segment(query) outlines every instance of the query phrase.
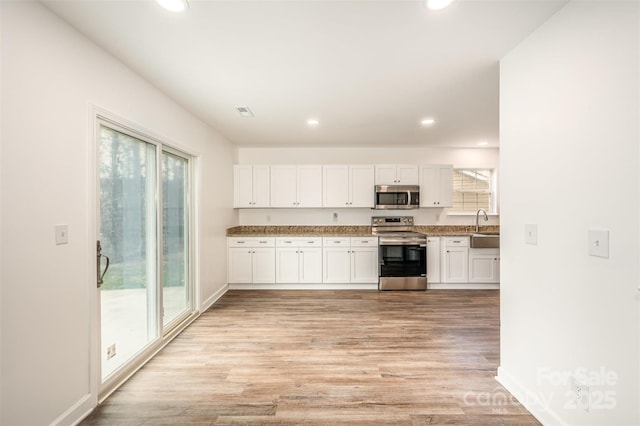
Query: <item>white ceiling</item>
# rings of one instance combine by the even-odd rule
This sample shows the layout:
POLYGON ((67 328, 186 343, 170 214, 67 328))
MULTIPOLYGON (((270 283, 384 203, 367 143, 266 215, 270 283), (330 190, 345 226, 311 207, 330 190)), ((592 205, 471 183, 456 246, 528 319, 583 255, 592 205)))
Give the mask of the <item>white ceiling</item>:
POLYGON ((87 1, 43 0, 49 8, 233 142, 242 146, 429 146, 474 147, 480 139, 498 147, 499 59, 567 2, 563 0, 459 0, 449 8, 438 12, 427 10, 421 1, 398 0, 244 1, 190 0, 190 9, 179 15, 163 10, 152 0, 87 1), (242 118, 234 108, 246 104, 255 113, 255 118, 242 118), (421 119, 433 116, 437 122, 430 128, 420 126, 421 119), (312 128, 305 123, 308 118, 317 118, 321 124, 312 128))

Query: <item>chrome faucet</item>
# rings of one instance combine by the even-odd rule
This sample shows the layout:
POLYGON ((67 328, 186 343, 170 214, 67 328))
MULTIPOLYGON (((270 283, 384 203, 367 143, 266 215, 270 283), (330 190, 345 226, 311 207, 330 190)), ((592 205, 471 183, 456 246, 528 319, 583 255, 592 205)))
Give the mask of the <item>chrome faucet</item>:
POLYGON ((481 211, 484 215, 484 220, 487 221, 488 221, 488 216, 485 210, 481 208, 480 210, 479 208, 476 214, 476 219, 475 232, 478 233, 480 229, 479 222, 479 215, 481 211))

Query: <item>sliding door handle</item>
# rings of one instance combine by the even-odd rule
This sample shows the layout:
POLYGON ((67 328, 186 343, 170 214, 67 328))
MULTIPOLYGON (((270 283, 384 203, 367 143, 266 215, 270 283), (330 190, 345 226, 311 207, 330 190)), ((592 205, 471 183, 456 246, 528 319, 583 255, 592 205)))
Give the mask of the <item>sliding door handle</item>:
POLYGON ((103 279, 105 275, 108 270, 110 264, 110 260, 108 256, 102 254, 102 249, 100 241, 98 239, 96 247, 97 258, 96 260, 97 266, 97 287, 100 288, 104 282, 103 279), (101 271, 102 267, 102 257, 106 258, 106 263, 104 271, 101 271))

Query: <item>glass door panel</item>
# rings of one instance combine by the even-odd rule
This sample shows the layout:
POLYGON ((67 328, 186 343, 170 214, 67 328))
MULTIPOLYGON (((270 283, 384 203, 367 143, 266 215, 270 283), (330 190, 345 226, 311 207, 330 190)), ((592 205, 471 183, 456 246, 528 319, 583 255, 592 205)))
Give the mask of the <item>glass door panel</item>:
POLYGON ((156 146, 101 124, 99 138, 100 239, 103 253, 110 258, 110 266, 104 277, 104 282, 99 293, 101 313, 101 368, 102 382, 158 337, 157 304, 157 267, 156 146))
POLYGON ((191 311, 189 284, 189 206, 188 202, 189 186, 189 162, 186 158, 167 152, 162 152, 162 202, 163 208, 162 247, 163 251, 162 262, 163 318, 164 326, 181 317, 191 311))

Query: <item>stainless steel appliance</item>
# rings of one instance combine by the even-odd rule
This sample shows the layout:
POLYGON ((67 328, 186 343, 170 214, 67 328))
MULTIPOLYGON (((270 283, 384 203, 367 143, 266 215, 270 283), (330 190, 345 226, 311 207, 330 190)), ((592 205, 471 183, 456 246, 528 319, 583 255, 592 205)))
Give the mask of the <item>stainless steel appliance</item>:
POLYGON ((375 185, 375 209, 417 209, 420 205, 420 189, 418 185, 375 185))
POLYGON ((415 232, 413 225, 413 217, 407 216, 394 216, 390 217, 372 217, 371 221, 373 234, 378 236, 379 242, 379 290, 427 290, 427 274, 426 250, 427 238, 425 234, 415 232))

